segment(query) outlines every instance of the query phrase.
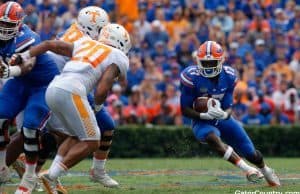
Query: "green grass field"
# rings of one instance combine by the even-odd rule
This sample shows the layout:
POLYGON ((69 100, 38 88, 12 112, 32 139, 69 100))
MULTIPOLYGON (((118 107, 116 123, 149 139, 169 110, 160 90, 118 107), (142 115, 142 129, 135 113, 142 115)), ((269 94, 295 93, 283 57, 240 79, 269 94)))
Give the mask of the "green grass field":
MULTIPOLYGON (((264 181, 258 184, 251 184, 247 182, 244 176, 240 171, 221 159, 215 158, 202 158, 170 159, 166 158, 164 159, 112 159, 107 162, 107 169, 110 175, 116 179, 122 185, 117 189, 113 189, 105 188, 98 184, 89 182, 88 176, 86 170, 90 168, 91 160, 86 160, 82 162, 77 166, 70 170, 70 173, 62 179, 63 184, 67 187, 70 194, 77 194, 81 193, 92 194, 100 193, 104 194, 117 193, 125 194, 130 193, 142 194, 155 193, 212 193, 216 194, 225 193, 239 193, 239 191, 265 191, 265 194, 269 191, 280 191, 284 193, 288 191, 300 194, 300 158, 272 158, 266 160, 268 164, 274 168, 282 180, 282 188, 269 188, 264 181)), ((14 175, 13 182, 4 188, 5 193, 13 193, 19 180, 14 175)))

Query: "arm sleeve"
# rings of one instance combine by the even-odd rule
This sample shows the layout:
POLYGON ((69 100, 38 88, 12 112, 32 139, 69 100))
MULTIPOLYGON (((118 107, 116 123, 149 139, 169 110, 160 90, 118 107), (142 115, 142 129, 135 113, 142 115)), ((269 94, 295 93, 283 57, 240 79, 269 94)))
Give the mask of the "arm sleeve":
POLYGON ((180 92, 181 90, 180 103, 181 107, 188 107, 192 108, 193 106, 193 102, 196 97, 195 91, 195 87, 192 81, 191 82, 183 72, 181 75, 180 92))

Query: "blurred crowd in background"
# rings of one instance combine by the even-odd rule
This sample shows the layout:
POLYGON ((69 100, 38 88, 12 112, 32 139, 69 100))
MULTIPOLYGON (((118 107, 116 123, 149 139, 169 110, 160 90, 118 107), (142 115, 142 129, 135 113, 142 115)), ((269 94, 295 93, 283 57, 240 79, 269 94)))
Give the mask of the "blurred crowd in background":
POLYGON ((78 10, 89 5, 95 5, 104 9, 109 13, 111 21, 117 22, 125 26, 131 35, 133 47, 130 53, 130 67, 127 86, 117 84, 113 86, 111 95, 107 98, 107 107, 117 124, 141 124, 150 123, 154 124, 177 125, 189 124, 189 120, 181 116, 179 104, 180 73, 185 67, 195 64, 192 55, 199 45, 207 40, 214 40, 221 44, 226 52, 226 64, 235 68, 240 80, 237 85, 234 95, 233 115, 245 124, 254 125, 283 124, 292 124, 300 121, 300 102, 300 0, 17 0, 26 11, 27 15, 24 22, 41 35, 42 40, 55 39, 56 34, 68 28, 76 19, 78 10))

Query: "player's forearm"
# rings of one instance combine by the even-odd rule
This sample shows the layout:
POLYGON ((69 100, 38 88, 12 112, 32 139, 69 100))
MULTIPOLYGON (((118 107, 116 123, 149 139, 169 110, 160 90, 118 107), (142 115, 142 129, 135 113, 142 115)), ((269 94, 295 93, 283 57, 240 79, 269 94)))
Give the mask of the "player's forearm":
POLYGON ((119 76, 120 72, 117 66, 113 64, 107 68, 101 77, 101 78, 98 84, 95 94, 95 101, 96 105, 99 105, 104 103, 107 96, 115 81, 115 77, 116 78, 119 76))
POLYGON ((30 57, 34 57, 42 54, 48 51, 51 51, 57 54, 69 57, 72 57, 73 46, 72 44, 57 40, 52 40, 50 41, 45 41, 42 43, 38 45, 31 48, 30 47, 29 54, 30 52, 30 57))
POLYGON ((232 110, 233 109, 229 108, 224 111, 228 114, 227 119, 231 117, 232 113, 232 110))
POLYGON ((200 119, 200 113, 196 111, 191 108, 187 107, 181 107, 182 113, 184 116, 192 119, 200 119))

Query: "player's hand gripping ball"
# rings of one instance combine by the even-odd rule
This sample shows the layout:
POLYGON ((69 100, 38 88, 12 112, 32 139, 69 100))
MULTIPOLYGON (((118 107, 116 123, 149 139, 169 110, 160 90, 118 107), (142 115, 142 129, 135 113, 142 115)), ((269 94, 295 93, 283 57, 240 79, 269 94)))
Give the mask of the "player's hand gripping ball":
MULTIPOLYGON (((193 104, 193 109, 198 112, 201 113, 206 113, 208 110, 208 102, 209 98, 207 97, 199 97, 196 99, 195 100, 193 104)), ((213 98, 212 100, 212 106, 215 106, 217 104, 215 100, 213 98)))

